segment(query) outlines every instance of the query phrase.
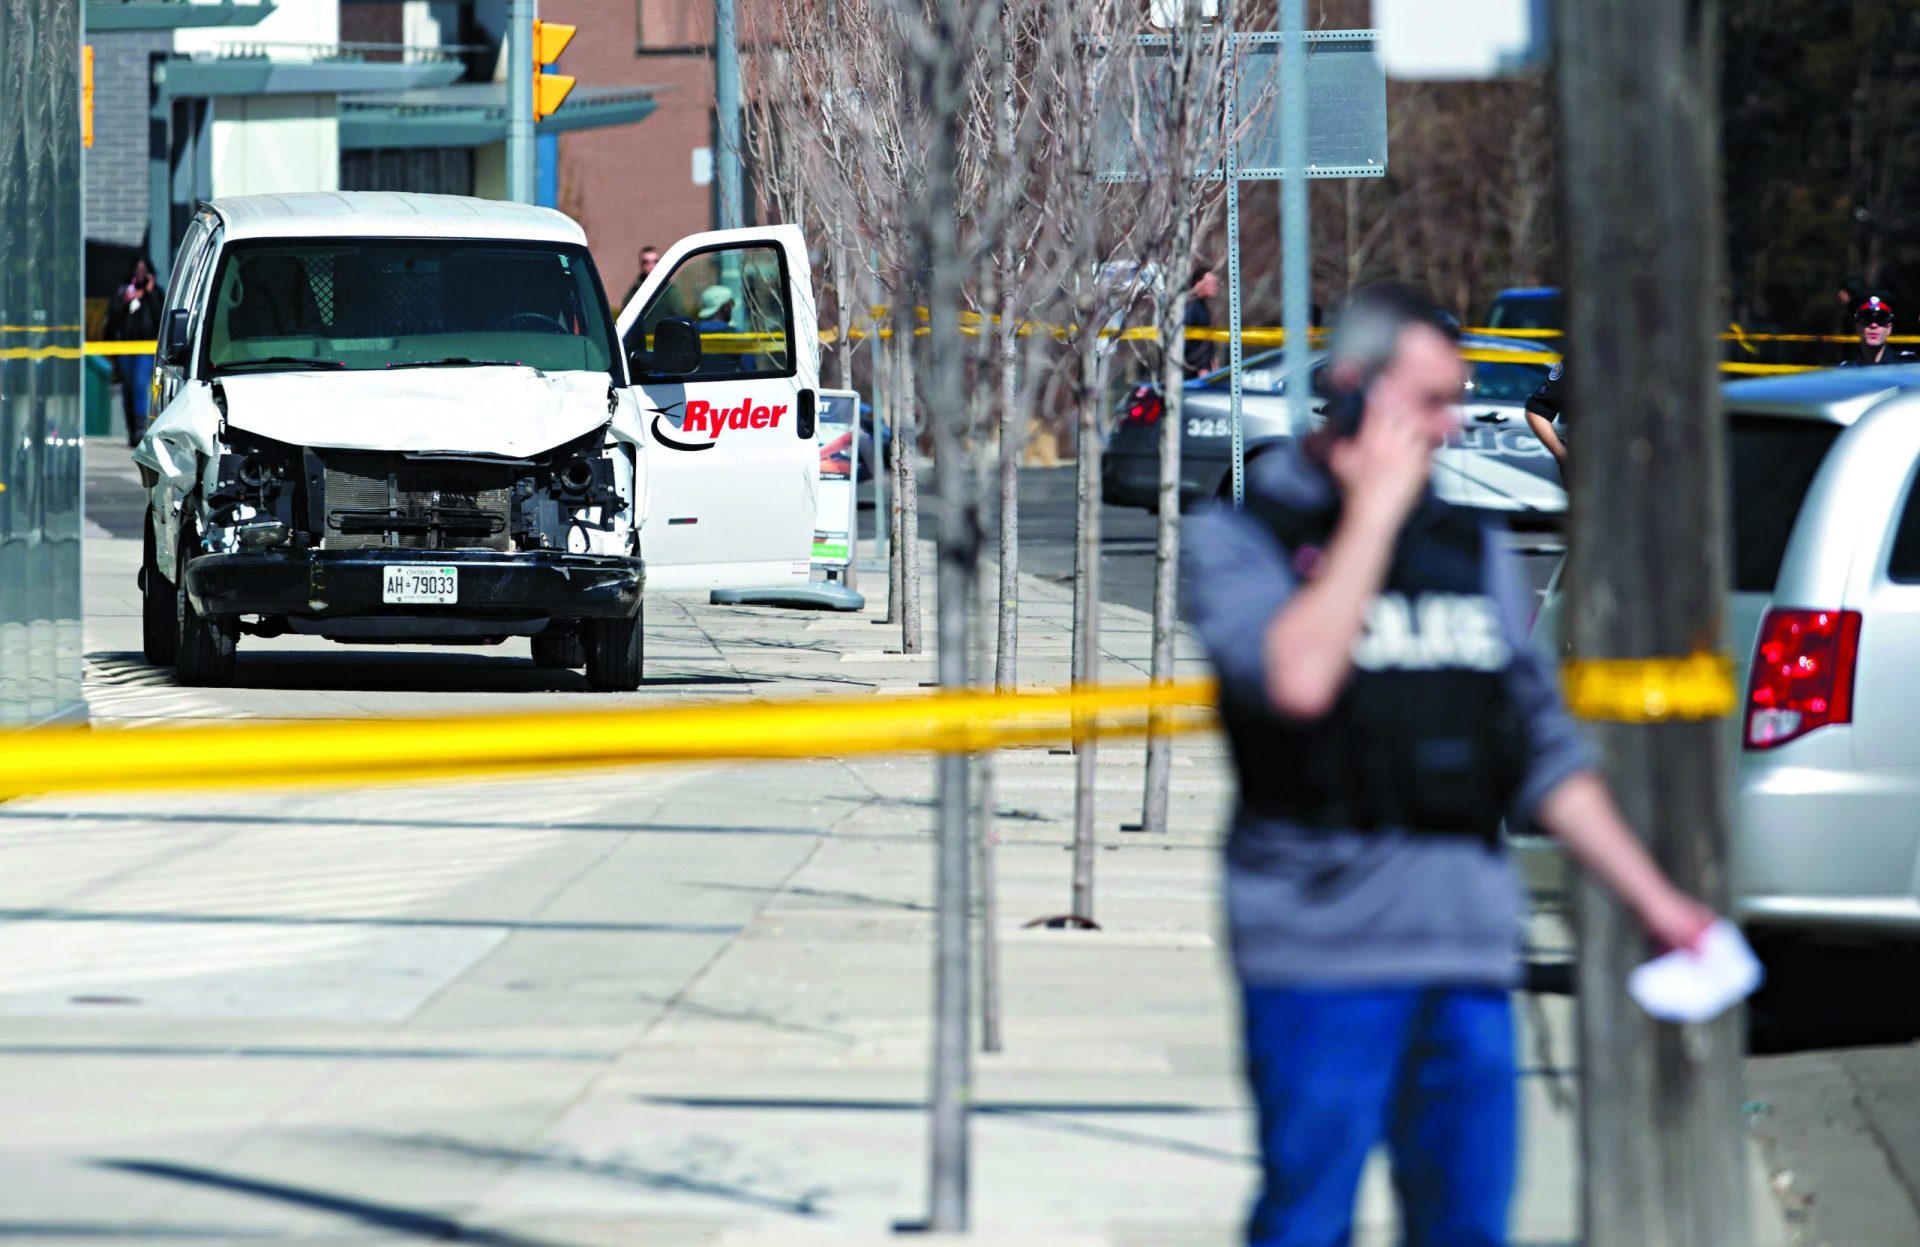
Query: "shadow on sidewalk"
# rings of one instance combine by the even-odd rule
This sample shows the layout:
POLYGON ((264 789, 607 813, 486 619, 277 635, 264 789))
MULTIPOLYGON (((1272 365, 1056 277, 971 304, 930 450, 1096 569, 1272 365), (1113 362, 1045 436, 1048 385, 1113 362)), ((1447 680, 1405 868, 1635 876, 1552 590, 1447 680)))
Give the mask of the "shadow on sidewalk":
POLYGON ((599 1160, 562 1150, 533 1151, 479 1143, 438 1135, 391 1136, 356 1132, 350 1136, 356 1144, 427 1153, 481 1163, 596 1178, 663 1192, 704 1196, 750 1208, 808 1218, 824 1215, 820 1203, 832 1194, 831 1188, 813 1187, 790 1196, 761 1193, 744 1184, 695 1174, 687 1170, 647 1167, 624 1159, 599 1160))
MULTIPOLYGON (((550 1241, 463 1224, 456 1219, 389 1204, 377 1203, 308 1187, 249 1178, 202 1167, 147 1160, 113 1159, 98 1162, 101 1166, 127 1173, 256 1197, 313 1211, 333 1214, 376 1229, 429 1239, 473 1243, 489 1247, 550 1247, 550 1241)), ((153 1237, 142 1230, 139 1236, 153 1237)))

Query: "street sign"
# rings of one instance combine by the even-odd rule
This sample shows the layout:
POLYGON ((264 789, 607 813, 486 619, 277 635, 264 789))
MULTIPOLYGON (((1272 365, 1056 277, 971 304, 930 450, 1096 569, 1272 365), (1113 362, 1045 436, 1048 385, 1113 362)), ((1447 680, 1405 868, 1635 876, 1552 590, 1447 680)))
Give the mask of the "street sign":
MULTIPOLYGON (((1387 161, 1386 77, 1375 54, 1374 31, 1307 31, 1305 65, 1308 126, 1307 178, 1384 177, 1387 161)), ((1148 176, 1140 167, 1139 152, 1165 149, 1149 132, 1165 110, 1171 37, 1150 36, 1139 39, 1134 62, 1107 75, 1100 111, 1101 125, 1096 152, 1103 179, 1126 180, 1148 176), (1149 131, 1140 142, 1133 129, 1136 124, 1149 131)), ((1234 155, 1240 180, 1272 180, 1282 178, 1281 128, 1287 104, 1280 66, 1284 35, 1268 31, 1233 36, 1235 127, 1241 135, 1234 155)), ((1223 166, 1192 171, 1198 177, 1224 177, 1223 166)))
POLYGON ((811 562, 815 567, 842 571, 854 562, 857 533, 857 485, 860 448, 859 394, 855 391, 823 389, 819 392, 816 432, 819 449, 819 484, 811 562))
POLYGON ((1379 33, 1379 55, 1386 74, 1399 80, 1482 80, 1527 73, 1543 68, 1548 54, 1547 0, 1373 0, 1374 24, 1379 33))

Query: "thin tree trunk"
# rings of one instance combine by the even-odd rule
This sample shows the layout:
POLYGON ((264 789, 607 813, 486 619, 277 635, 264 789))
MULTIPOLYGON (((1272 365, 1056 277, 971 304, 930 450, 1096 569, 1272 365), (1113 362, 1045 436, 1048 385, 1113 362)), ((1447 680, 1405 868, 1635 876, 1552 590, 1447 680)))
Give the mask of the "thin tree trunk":
MULTIPOLYGON (((995 802, 996 755, 990 752, 979 756, 977 764, 977 870, 978 874, 981 1018, 981 1047, 984 1052, 995 1053, 1003 1050, 1001 971, 998 885, 996 861, 998 840, 995 802)), ((982 624, 992 604, 987 583, 980 577, 977 598, 982 624)), ((986 653, 980 652, 976 673, 985 673, 986 653)), ((987 638, 984 626, 976 631, 982 652, 987 638)))
MULTIPOLYGON (((969 685, 972 655, 969 636, 982 546, 977 481, 967 462, 964 416, 969 407, 966 382, 968 341, 960 332, 960 311, 967 281, 960 243, 958 121, 965 102, 961 40, 965 6, 958 0, 942 0, 930 13, 937 38, 920 63, 931 136, 925 196, 918 213, 930 322, 927 382, 937 488, 937 661, 940 687, 956 691, 969 685)), ((973 795, 968 755, 952 752, 940 755, 936 770, 937 860, 936 1021, 930 1123, 933 1154, 928 1228, 935 1233, 964 1234, 969 1222, 968 1106, 970 1097, 970 940, 973 795)), ((903 503, 908 608, 903 621, 903 649, 920 651, 913 472, 908 467, 903 503)))
POLYGON ((899 624, 904 614, 901 493, 902 477, 900 465, 901 441, 899 421, 902 402, 902 383, 907 378, 902 359, 904 350, 898 330, 893 330, 887 339, 883 354, 889 377, 889 460, 887 469, 891 477, 886 521, 889 527, 888 603, 885 621, 890 624, 899 624))
POLYGON ((851 266, 846 248, 837 242, 831 245, 832 278, 836 293, 837 324, 836 353, 838 388, 853 389, 853 362, 854 346, 851 340, 854 300, 850 275, 851 266))
MULTIPOLYGON (((1152 620, 1150 680, 1155 684, 1169 684, 1174 678, 1180 525, 1180 488, 1183 415, 1183 372, 1180 345, 1188 293, 1180 288, 1167 299, 1159 335, 1163 344, 1160 385, 1163 407, 1159 432, 1160 468, 1152 620)), ((1168 828, 1172 750, 1164 715, 1155 712, 1149 719, 1141 829, 1147 833, 1164 833, 1168 828)), ((1172 254, 1181 265, 1191 248, 1191 225, 1178 226, 1172 254)))
MULTIPOLYGON (((1019 589, 1018 494, 1020 457, 1024 446, 1025 421, 1019 402, 1018 317, 1012 294, 1019 261, 1014 242, 1016 214, 1004 211, 1001 223, 1007 239, 997 258, 997 269, 999 417, 998 460, 999 582, 994 679, 996 688, 1010 691, 1017 683, 1019 589)), ((1021 193, 1011 177, 1016 119, 1013 50, 1003 27, 994 156, 1002 178, 1002 195, 1016 196, 1021 193)))
POLYGON ((1017 685, 1019 618, 1019 471, 1025 443, 1025 418, 1020 402, 1018 333, 1005 327, 1015 317, 1005 311, 999 345, 1000 423, 998 454, 999 577, 997 632, 994 683, 1001 690, 1013 690, 1017 685))
POLYGON ((895 454, 898 522, 897 541, 900 583, 902 653, 915 654, 923 652, 919 547, 918 484, 914 462, 917 439, 917 381, 915 373, 915 318, 909 305, 905 327, 896 326, 895 337, 898 364, 893 445, 895 454))
MULTIPOLYGON (((1076 471, 1077 533, 1075 560, 1075 648, 1073 676, 1076 687, 1098 683, 1099 578, 1101 541, 1100 464, 1101 460, 1100 405, 1104 397, 1108 360, 1089 316, 1080 343, 1076 471)), ((1090 736, 1080 741, 1075 754, 1075 817, 1073 849, 1072 914, 1081 920, 1093 922, 1097 742, 1090 736)))

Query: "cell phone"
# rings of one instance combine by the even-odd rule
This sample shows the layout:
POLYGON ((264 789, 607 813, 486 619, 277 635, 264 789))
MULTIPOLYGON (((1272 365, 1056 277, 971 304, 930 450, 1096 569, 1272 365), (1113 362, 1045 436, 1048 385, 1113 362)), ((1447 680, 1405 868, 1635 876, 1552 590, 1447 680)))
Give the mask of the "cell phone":
POLYGON ((1353 436, 1358 431, 1366 406, 1369 384, 1334 399, 1329 403, 1327 423, 1336 436, 1343 438, 1353 436))

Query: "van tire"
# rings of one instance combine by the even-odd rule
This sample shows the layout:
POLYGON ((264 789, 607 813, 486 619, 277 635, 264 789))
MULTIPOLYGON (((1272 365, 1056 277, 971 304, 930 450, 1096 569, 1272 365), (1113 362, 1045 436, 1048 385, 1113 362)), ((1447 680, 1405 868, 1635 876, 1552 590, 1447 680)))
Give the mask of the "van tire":
MULTIPOLYGON (((237 621, 231 617, 204 616, 195 609, 188 595, 183 574, 175 591, 177 634, 176 679, 180 684, 196 687, 228 687, 233 681, 237 646, 237 621)), ((178 565, 184 573, 188 553, 193 547, 195 536, 193 522, 183 517, 181 553, 178 565)))
POLYGON ((549 624, 547 629, 531 638, 532 657, 536 666, 545 669, 577 669, 585 666, 588 660, 586 643, 576 626, 563 626, 556 622, 549 624))
POLYGON ((178 637, 177 600, 174 586, 160 571, 157 563, 156 538, 150 511, 144 522, 142 574, 141 578, 143 655, 146 661, 153 666, 171 666, 176 662, 178 637))
POLYGON ((628 619, 601 619, 591 621, 586 639, 585 671, 589 687, 596 692, 628 692, 636 690, 642 682, 644 662, 644 613, 628 619))

